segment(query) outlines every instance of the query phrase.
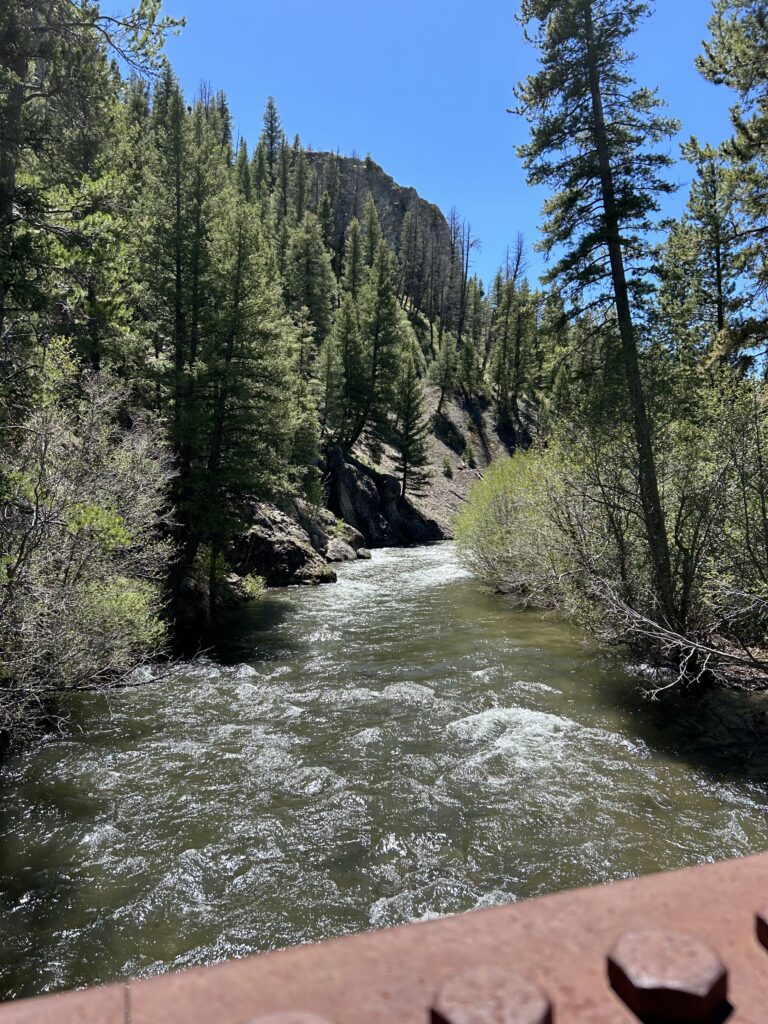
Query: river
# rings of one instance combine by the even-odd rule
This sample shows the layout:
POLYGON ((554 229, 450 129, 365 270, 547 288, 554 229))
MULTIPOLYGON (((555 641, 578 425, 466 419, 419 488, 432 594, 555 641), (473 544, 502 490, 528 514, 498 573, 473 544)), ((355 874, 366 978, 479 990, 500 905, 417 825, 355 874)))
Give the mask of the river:
MULTIPOLYGON (((620 661, 585 646, 574 630, 552 618, 518 612, 471 580, 449 545, 375 552, 372 561, 342 565, 336 586, 271 592, 228 625, 226 663, 205 657, 139 689, 79 698, 63 732, 8 760, 0 782, 0 913, 3 920, 0 995, 6 998, 155 972, 516 899, 569 887, 758 851, 766 847, 766 759, 738 744, 727 754, 701 740, 710 711, 643 703, 620 661)), ((727 696, 718 713, 738 718, 756 713, 741 697, 727 696)))

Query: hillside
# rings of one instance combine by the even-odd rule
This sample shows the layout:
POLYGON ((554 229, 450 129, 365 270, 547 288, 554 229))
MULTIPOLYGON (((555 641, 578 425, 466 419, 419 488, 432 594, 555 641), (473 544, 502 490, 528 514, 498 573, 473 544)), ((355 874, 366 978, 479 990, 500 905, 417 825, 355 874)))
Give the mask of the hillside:
POLYGON ((370 157, 363 159, 324 152, 306 151, 306 157, 315 175, 311 207, 316 210, 323 192, 327 190, 335 199, 335 218, 337 246, 342 247, 344 234, 349 221, 354 217, 362 221, 368 194, 375 200, 383 235, 393 250, 400 251, 403 226, 408 211, 433 235, 437 249, 445 259, 450 257, 450 228, 447 220, 440 208, 422 198, 414 188, 400 185, 370 157))

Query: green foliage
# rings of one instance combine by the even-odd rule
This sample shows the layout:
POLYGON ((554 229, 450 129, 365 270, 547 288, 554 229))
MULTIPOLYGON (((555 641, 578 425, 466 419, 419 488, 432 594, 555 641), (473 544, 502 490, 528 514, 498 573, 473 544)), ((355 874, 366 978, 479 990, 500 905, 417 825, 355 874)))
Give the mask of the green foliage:
POLYGON ((364 263, 369 269, 373 266, 378 248, 382 239, 382 234, 377 209, 372 195, 369 191, 367 198, 364 215, 363 237, 364 241, 364 263))
POLYGON ((426 418, 424 393, 413 344, 411 350, 402 362, 396 389, 394 407, 393 439, 396 452, 396 463, 401 473, 402 493, 405 497, 409 487, 417 493, 426 484, 426 475, 423 470, 428 458, 427 447, 428 423, 426 418))
POLYGON ((350 294, 353 300, 357 301, 361 292, 365 279, 365 267, 363 251, 363 240, 360 225, 357 219, 353 218, 349 224, 346 235, 343 264, 342 288, 350 294))
POLYGON ((452 396, 456 386, 458 366, 456 344, 455 339, 451 333, 444 333, 436 359, 431 365, 430 376, 433 383, 440 388, 440 395, 436 412, 439 416, 442 410, 445 399, 452 396))
POLYGON ((161 620, 163 580, 171 550, 162 537, 171 471, 169 458, 156 431, 134 413, 133 426, 127 430, 114 423, 113 412, 126 404, 125 389, 107 374, 82 376, 67 344, 53 340, 44 360, 27 368, 37 400, 16 430, 0 431, 0 563, 3 567, 0 591, 0 672, 3 682, 0 704, 0 731, 14 741, 36 730, 58 709, 60 696, 70 690, 110 684, 141 660, 159 652, 166 630, 161 620))
POLYGON ((247 599, 252 601, 257 600, 262 596, 266 588, 264 579, 257 575, 251 574, 240 579, 240 588, 243 594, 247 599))
POLYGON ((289 300, 295 309, 305 307, 315 327, 318 342, 322 343, 330 330, 335 292, 335 280, 328 251, 325 247, 317 218, 309 213, 292 235, 286 258, 286 281, 289 300))
POLYGON ((446 455, 443 460, 443 474, 446 478, 451 479, 453 478, 453 467, 451 461, 446 455))

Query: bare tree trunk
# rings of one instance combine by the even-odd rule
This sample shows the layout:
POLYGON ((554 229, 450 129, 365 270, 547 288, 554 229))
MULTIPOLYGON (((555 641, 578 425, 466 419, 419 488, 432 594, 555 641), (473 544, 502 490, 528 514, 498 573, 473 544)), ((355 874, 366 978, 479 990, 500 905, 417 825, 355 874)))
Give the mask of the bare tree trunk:
POLYGON ((664 514, 661 502, 652 439, 652 431, 642 381, 623 256, 613 174, 611 167, 600 80, 595 48, 591 3, 586 3, 585 8, 588 71, 594 126, 594 142, 596 146, 605 219, 606 239, 610 262, 613 291, 629 398, 632 411, 642 507, 655 584, 661 609, 671 624, 678 625, 673 586, 670 555, 664 514))

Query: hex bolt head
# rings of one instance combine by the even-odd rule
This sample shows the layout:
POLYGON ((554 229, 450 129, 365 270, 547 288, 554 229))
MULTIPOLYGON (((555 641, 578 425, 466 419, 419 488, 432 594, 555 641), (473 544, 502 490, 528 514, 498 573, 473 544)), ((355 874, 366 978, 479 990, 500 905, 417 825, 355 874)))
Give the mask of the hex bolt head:
POLYGON ((723 1006, 727 998, 727 970, 718 956, 707 943, 694 935, 663 930, 648 929, 628 932, 619 939, 608 956, 608 976, 612 987, 633 1013, 642 1018, 660 1018, 681 1024, 707 1024, 723 1006))
POLYGON ((762 909, 756 916, 756 932, 758 940, 764 947, 768 948, 768 906, 762 909))
POLYGON ((431 1008, 431 1024, 552 1024, 552 1006, 546 995, 535 985, 526 979, 506 969, 488 966, 481 966, 462 971, 448 978, 438 989, 431 1008))

